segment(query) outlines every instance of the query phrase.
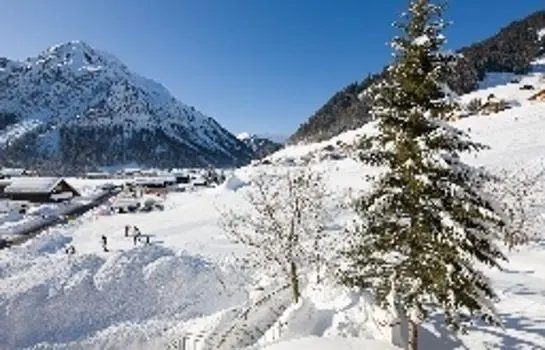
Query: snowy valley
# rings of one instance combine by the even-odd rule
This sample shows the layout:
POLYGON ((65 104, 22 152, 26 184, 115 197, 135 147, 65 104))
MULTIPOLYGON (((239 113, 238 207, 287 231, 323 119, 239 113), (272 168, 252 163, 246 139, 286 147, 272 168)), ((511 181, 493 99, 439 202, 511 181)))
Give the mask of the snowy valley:
MULTIPOLYGON (((376 132, 374 122, 359 129, 347 132, 321 143, 289 146, 267 157, 266 161, 235 170, 222 185, 190 191, 169 193, 164 202, 164 210, 145 213, 113 214, 100 207, 66 224, 54 227, 22 245, 0 251, 0 349, 151 349, 168 348, 205 349, 209 346, 257 349, 395 349, 405 331, 403 327, 390 327, 390 315, 373 304, 371 298, 335 284, 334 275, 327 275, 319 285, 310 276, 298 304, 292 306, 289 294, 280 283, 263 284, 263 290, 256 290, 254 269, 241 269, 238 260, 247 249, 225 237, 219 224, 221 208, 243 211, 247 209, 245 197, 248 188, 259 173, 283 171, 307 164, 322 175, 332 197, 327 206, 334 219, 328 226, 327 235, 341 236, 354 215, 350 208, 339 205, 370 185, 364 177, 372 171, 349 156, 360 136, 376 132), (142 233, 150 236, 150 245, 138 243, 123 233, 125 225, 138 226, 142 233), (109 251, 104 253, 100 241, 101 234, 109 238, 109 251), (67 245, 75 246, 76 254, 65 254, 67 245)), ((422 349, 545 349, 545 244, 541 240, 508 253, 509 262, 504 264, 504 271, 487 270, 500 297, 497 308, 506 329, 493 328, 477 323, 471 326, 468 333, 454 339, 442 325, 439 314, 423 325, 419 341, 422 349)), ((491 148, 475 156, 466 157, 466 162, 516 174, 522 170, 533 176, 545 168, 543 152, 545 145, 541 132, 545 126, 545 103, 527 99, 545 87, 544 75, 539 68, 543 61, 537 61, 535 73, 518 77, 521 81, 513 83, 513 76, 488 75, 482 90, 460 97, 465 104, 477 97, 485 99, 491 94, 509 101, 513 108, 490 115, 473 115, 451 123, 469 132, 475 140, 488 144, 491 148), (520 90, 522 85, 534 85, 534 91, 520 90)), ((73 186, 83 191, 89 191, 109 181, 69 178, 73 186)), ((540 177, 540 183, 532 187, 538 200, 535 209, 540 217, 545 207, 545 181, 540 177)))
POLYGON ((0 57, 0 349, 41 350, 111 350, 122 349, 231 350, 371 349, 376 350, 545 350, 545 137, 545 55, 542 11, 463 52, 465 57, 445 51, 443 8, 425 0, 412 0, 391 45, 395 59, 386 70, 336 94, 287 141, 264 135, 241 133, 236 137, 211 118, 175 99, 162 85, 133 73, 115 57, 77 40, 58 45, 22 62, 0 57), (521 42, 511 46, 510 39, 519 37, 521 42))

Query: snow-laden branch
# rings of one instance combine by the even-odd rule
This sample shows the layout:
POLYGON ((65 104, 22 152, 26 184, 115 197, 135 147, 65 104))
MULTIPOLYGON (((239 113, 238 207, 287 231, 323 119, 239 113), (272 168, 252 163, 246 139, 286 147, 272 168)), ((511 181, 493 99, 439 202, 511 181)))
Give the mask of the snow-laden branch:
POLYGON ((295 302, 299 296, 299 280, 303 273, 312 268, 317 268, 324 256, 322 244, 325 236, 325 227, 330 219, 326 206, 327 193, 321 175, 306 167, 304 168, 292 168, 284 172, 261 172, 255 176, 246 193, 248 209, 240 212, 228 210, 221 213, 221 228, 233 240, 250 248, 250 253, 247 258, 252 265, 272 276, 280 276, 292 283, 295 302))

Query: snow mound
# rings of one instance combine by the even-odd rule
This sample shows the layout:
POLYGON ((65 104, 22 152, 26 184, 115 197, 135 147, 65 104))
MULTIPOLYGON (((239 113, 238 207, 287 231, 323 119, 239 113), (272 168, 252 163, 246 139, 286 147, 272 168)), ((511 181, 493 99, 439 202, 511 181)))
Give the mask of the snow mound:
POLYGON ((545 37, 545 28, 541 28, 541 29, 537 31, 538 39, 541 40, 545 37))
POLYGON ((115 324, 130 323, 141 323, 155 319, 187 319, 215 312, 245 298, 242 292, 226 292, 224 282, 229 286, 230 277, 225 275, 221 269, 197 256, 193 256, 156 245, 146 246, 122 252, 116 252, 106 258, 93 254, 83 254, 67 255, 63 252, 44 254, 65 243, 60 235, 56 240, 47 239, 45 244, 39 242, 7 252, 0 257, 0 270, 4 278, 0 282, 0 348, 12 348, 29 347, 45 342, 50 346, 84 339, 115 324), (16 250, 26 250, 22 261, 16 261, 22 257, 16 250))
POLYGON ((279 340, 288 341, 304 337, 335 337, 367 339, 374 339, 390 343, 393 339, 397 344, 401 341, 389 325, 393 319, 389 313, 380 309, 374 305, 370 295, 357 293, 345 287, 331 283, 323 285, 310 285, 303 293, 303 297, 298 304, 290 306, 282 315, 275 324, 268 329, 258 343, 262 346, 273 343, 279 340))
POLYGON ((248 183, 244 181, 237 176, 237 175, 234 174, 227 178, 223 184, 223 188, 224 188, 231 191, 236 191, 241 188, 245 187, 248 183))
POLYGON ((282 342, 264 347, 255 349, 278 350, 299 350, 303 349, 322 350, 329 350, 333 349, 338 350, 352 350, 356 349, 361 350, 398 350, 402 348, 395 347, 385 342, 374 340, 353 338, 331 337, 333 338, 311 336, 282 342))

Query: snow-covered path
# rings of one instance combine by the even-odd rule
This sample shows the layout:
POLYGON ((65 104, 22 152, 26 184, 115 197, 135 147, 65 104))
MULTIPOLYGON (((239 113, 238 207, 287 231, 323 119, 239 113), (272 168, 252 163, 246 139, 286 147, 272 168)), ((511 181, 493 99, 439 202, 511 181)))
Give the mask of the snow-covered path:
POLYGON ((497 305, 497 309, 503 320, 505 330, 490 327, 480 326, 473 328, 467 336, 462 336, 462 340, 466 347, 473 350, 498 349, 545 349, 545 242, 532 247, 526 247, 515 253, 510 254, 508 263, 503 272, 494 271, 489 274, 493 280, 501 300, 497 305))

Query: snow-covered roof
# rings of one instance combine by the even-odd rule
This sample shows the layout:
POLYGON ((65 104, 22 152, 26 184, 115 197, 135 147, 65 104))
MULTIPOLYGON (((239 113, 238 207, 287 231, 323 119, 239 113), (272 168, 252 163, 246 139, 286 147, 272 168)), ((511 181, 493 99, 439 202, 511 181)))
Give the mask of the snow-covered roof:
POLYGON ((64 179, 55 177, 17 177, 11 179, 11 182, 4 190, 5 193, 49 193, 64 179))
POLYGON ((143 170, 139 168, 126 168, 122 170, 124 174, 125 173, 127 174, 140 172, 143 170))
POLYGON ((176 182, 176 178, 172 176, 164 176, 160 177, 138 177, 133 180, 135 184, 142 184, 140 185, 147 184, 164 184, 168 182, 176 182))
POLYGON ((86 176, 108 176, 111 174, 107 172, 88 172, 87 171, 86 176))
POLYGON ((24 174, 25 170, 24 168, 4 168, 0 169, 0 175, 9 176, 20 176, 24 174))
POLYGON ((0 188, 3 188, 11 184, 12 180, 10 179, 0 179, 0 188))

